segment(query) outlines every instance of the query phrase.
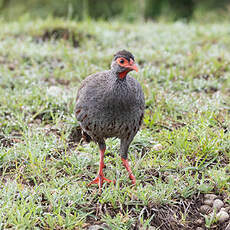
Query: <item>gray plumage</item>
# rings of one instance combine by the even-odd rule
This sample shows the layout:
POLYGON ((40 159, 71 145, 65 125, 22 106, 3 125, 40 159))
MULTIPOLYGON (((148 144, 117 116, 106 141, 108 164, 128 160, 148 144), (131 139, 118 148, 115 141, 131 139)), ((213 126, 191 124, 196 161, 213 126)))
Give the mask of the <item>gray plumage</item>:
POLYGON ((115 60, 119 57, 124 57, 127 59, 131 58, 134 60, 133 55, 127 51, 121 51, 114 55, 110 70, 101 72, 88 76, 82 83, 77 94, 75 114, 78 121, 81 127, 86 134, 92 138, 92 140, 99 144, 100 149, 105 148, 105 138, 115 137, 121 139, 120 153, 122 158, 127 159, 127 153, 130 144, 140 127, 142 122, 144 111, 144 95, 141 86, 137 80, 127 74, 123 79, 119 78, 119 73, 125 72, 125 68, 119 65, 115 60))

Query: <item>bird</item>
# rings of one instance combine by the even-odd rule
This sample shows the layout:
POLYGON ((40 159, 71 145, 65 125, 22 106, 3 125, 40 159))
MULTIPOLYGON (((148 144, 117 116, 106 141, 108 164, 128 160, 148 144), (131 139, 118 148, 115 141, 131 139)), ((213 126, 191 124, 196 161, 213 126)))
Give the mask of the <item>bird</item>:
POLYGON ((125 50, 121 50, 114 54, 110 69, 90 75, 83 80, 77 92, 75 111, 76 118, 82 130, 82 136, 89 142, 91 140, 98 144, 100 152, 100 160, 98 176, 87 185, 97 184, 101 190, 104 182, 112 183, 116 182, 108 179, 104 177, 103 168, 105 167, 104 158, 106 147, 105 139, 110 138, 116 138, 120 139, 120 152, 121 160, 128 173, 132 183, 134 186, 136 183, 136 179, 132 172, 128 159, 128 149, 133 139, 139 130, 143 120, 145 104, 144 94, 141 86, 139 82, 129 74, 130 71, 134 71, 138 72, 138 68, 133 54, 125 50))

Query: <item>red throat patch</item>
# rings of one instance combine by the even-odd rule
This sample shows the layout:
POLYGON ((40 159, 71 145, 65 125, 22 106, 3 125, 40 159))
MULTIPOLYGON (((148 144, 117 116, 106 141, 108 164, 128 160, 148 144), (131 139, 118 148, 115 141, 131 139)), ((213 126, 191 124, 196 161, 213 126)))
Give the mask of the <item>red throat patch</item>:
POLYGON ((124 79, 126 76, 129 71, 130 73, 130 70, 126 70, 126 71, 119 73, 119 77, 120 79, 124 79))

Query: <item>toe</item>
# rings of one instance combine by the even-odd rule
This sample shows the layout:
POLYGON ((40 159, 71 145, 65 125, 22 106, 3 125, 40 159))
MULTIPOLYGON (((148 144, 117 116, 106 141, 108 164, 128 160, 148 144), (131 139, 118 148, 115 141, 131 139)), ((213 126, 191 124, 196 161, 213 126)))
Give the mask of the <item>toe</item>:
POLYGON ((106 182, 111 183, 111 182, 115 183, 115 181, 110 180, 104 177, 105 176, 98 175, 95 179, 88 184, 88 186, 92 185, 93 184, 98 184, 99 186, 100 189, 105 181, 106 182))

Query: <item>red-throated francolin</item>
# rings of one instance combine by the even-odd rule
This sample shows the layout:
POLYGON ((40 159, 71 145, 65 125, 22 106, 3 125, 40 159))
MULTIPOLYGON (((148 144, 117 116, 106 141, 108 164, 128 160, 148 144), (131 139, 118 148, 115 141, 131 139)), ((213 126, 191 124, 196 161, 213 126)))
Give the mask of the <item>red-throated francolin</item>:
POLYGON ((127 170, 133 185, 137 182, 132 172, 127 159, 129 146, 141 125, 143 117, 145 104, 143 91, 139 82, 128 74, 132 70, 138 71, 134 57, 131 53, 123 49, 115 54, 111 64, 111 69, 88 76, 82 83, 77 93, 75 115, 83 131, 83 135, 97 143, 98 143, 100 151, 100 163, 98 176, 89 184, 99 184, 100 189, 104 181, 111 182, 112 181, 104 177, 103 170, 104 166, 104 155, 106 147, 105 140, 107 138, 115 137, 120 139, 120 153, 123 164, 127 170))

